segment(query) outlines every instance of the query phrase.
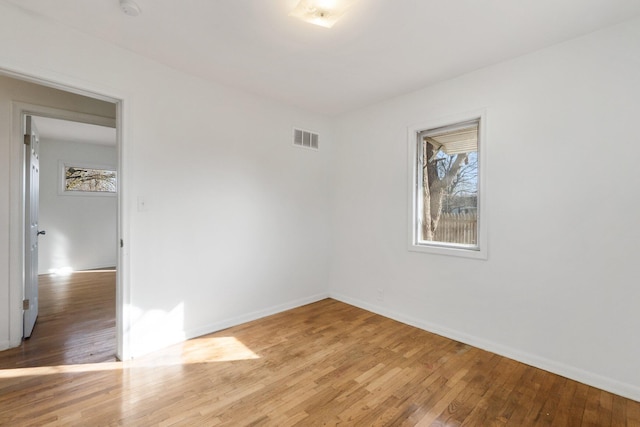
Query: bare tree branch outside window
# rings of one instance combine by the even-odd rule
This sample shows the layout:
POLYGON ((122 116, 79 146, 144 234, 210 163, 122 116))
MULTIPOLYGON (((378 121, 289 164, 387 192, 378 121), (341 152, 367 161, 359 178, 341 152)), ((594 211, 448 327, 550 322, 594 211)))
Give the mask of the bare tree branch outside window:
POLYGON ((422 178, 420 233, 420 241, 473 245, 477 244, 478 173, 477 133, 478 125, 476 121, 467 126, 454 125, 447 127, 424 132, 420 142, 422 178))
POLYGON ((115 193, 117 188, 116 171, 103 169, 98 169, 70 166, 65 166, 65 174, 64 191, 96 192, 102 192, 115 193))

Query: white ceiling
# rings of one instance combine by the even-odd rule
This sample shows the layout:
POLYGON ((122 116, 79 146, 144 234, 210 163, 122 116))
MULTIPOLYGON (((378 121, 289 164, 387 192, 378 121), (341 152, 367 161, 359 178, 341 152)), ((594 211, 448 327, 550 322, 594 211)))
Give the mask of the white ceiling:
POLYGON ((34 117, 33 120, 41 140, 52 140, 68 142, 77 142, 95 144, 116 146, 116 129, 114 128, 77 122, 41 117, 34 117))
POLYGON ((569 39, 618 22, 640 15, 640 0, 358 0, 332 29, 313 26, 288 16, 298 0, 136 0, 143 12, 137 17, 130 17, 120 12, 118 0, 0 0, 60 22, 189 73, 321 113, 336 114, 392 97, 569 39))

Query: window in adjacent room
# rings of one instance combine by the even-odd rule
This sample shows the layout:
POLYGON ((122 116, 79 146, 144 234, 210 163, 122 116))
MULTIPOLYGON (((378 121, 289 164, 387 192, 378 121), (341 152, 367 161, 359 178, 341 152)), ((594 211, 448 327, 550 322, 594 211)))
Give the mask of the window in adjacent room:
POLYGON ((69 164, 61 162, 62 190, 62 194, 81 194, 85 195, 90 194, 115 194, 117 190, 117 181, 116 171, 110 168, 101 166, 90 166, 75 164, 69 164))
POLYGON ((414 129, 410 134, 410 149, 413 155, 412 186, 415 190, 412 200, 412 216, 410 249, 420 251, 481 258, 486 258, 481 225, 481 177, 480 173, 481 161, 481 116, 470 119, 432 127, 414 129))

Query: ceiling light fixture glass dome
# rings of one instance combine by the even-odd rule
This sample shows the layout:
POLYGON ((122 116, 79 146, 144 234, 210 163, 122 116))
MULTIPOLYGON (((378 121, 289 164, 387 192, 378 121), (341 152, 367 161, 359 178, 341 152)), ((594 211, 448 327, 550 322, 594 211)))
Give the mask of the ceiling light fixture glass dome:
POLYGON ((300 0, 297 6, 289 15, 300 19, 309 23, 327 28, 331 28, 345 13, 355 0, 300 0))

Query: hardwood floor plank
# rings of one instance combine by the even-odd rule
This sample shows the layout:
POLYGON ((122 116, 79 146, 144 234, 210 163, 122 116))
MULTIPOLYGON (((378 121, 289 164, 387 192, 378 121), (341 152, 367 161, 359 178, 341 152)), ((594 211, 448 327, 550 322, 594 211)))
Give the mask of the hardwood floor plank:
POLYGON ((453 341, 329 299, 192 340, 127 363, 115 362, 114 299, 114 273, 94 272, 52 279, 48 290, 54 298, 49 306, 44 303, 33 338, 19 348, 0 353, 0 425, 182 426, 187 425, 229 426, 304 426, 327 425, 368 426, 597 426, 640 426, 640 404, 461 343, 453 341), (69 339, 71 346, 61 348, 59 342, 69 339), (91 333, 97 327, 103 328, 101 333, 91 333))
POLYGON ((620 397, 618 398, 621 399, 626 403, 626 418, 627 426, 633 426, 635 427, 640 426, 640 404, 631 400, 620 397))
POLYGON ((20 347, 0 352, 0 367, 5 368, 51 366, 73 364, 111 362, 115 361, 115 271, 94 271, 90 272, 76 272, 67 276, 39 275, 39 315, 31 338, 24 341, 20 347))
POLYGON ((612 421, 613 413, 612 415, 613 403, 613 399, 614 395, 600 390, 600 395, 598 413, 598 419, 597 424, 606 426, 608 425, 612 425, 612 421))

